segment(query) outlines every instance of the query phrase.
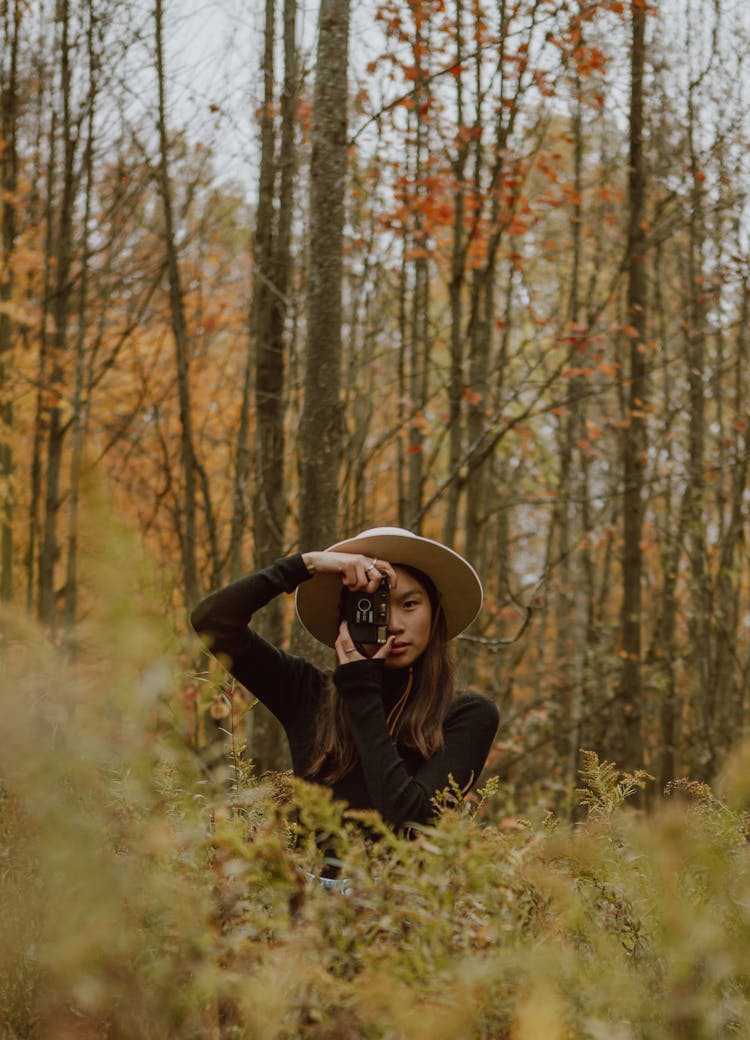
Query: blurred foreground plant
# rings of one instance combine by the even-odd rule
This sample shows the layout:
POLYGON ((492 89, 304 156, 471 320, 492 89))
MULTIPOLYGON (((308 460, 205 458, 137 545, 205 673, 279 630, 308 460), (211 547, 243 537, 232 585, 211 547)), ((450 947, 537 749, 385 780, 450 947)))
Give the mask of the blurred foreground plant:
POLYGON ((727 767, 716 792, 684 780, 647 817, 623 804, 646 776, 625 776, 590 752, 585 756, 580 788, 590 816, 574 827, 501 816, 501 794, 490 785, 470 805, 446 791, 438 824, 407 837, 392 834, 373 816, 350 813, 318 789, 284 775, 256 778, 242 765, 239 745, 232 745, 227 774, 209 774, 173 722, 182 691, 174 642, 131 539, 108 524, 106 544, 92 535, 92 607, 77 666, 71 665, 33 629, 3 615, 2 758, 0 773, 0 1029, 1 1037, 218 1038, 341 1040, 348 1037, 519 1040, 750 1037, 750 877, 747 840, 750 787, 746 748, 727 767), (323 890, 305 876, 322 869, 321 834, 352 884, 348 896, 323 890))

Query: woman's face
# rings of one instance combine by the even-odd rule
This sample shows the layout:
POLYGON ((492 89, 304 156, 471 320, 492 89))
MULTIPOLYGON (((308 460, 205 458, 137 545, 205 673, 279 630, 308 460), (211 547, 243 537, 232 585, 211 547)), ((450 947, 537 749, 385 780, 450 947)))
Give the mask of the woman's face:
POLYGON ((396 565, 397 586, 390 591, 390 614, 388 634, 395 637, 391 650, 385 661, 385 667, 395 669, 408 667, 414 664, 428 646, 432 628, 432 607, 428 593, 421 583, 409 572, 396 565))

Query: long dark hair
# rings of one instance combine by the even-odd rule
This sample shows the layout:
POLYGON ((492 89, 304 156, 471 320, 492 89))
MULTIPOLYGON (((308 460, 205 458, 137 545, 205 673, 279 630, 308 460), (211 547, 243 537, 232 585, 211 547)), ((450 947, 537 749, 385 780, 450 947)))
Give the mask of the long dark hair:
MULTIPOLYGON (((444 747, 443 724, 455 691, 455 668, 449 649, 445 617, 436 588, 430 578, 420 570, 404 564, 393 564, 413 576, 426 589, 432 609, 432 623, 430 636, 426 649, 405 678, 412 685, 404 707, 393 726, 392 733, 395 743, 418 750, 426 760, 444 747)), ((314 776, 322 772, 324 780, 335 782, 347 774, 357 763, 357 755, 346 704, 330 678, 323 694, 322 709, 319 714, 308 775, 314 776)))

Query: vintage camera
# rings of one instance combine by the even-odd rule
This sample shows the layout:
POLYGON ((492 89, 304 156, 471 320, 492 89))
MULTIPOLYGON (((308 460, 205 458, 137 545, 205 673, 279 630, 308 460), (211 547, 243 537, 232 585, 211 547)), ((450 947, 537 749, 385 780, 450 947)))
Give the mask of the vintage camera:
POLYGON ((347 621, 350 634, 355 643, 384 645, 388 637, 389 603, 389 581, 384 575, 378 589, 371 593, 361 590, 343 590, 341 607, 342 619, 347 621))

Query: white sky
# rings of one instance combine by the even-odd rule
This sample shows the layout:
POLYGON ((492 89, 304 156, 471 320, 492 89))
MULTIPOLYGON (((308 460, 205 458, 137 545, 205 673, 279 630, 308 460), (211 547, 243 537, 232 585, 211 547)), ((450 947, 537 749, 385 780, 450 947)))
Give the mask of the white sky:
MULTIPOLYGON (((259 72, 263 40, 265 4, 260 0, 166 0, 165 10, 169 103, 183 111, 192 136, 214 144, 224 163, 229 177, 239 181, 252 192, 254 181, 256 126, 255 113, 260 104, 262 85, 259 72), (212 113, 211 106, 217 106, 220 113, 212 113)), ((354 1, 351 36, 352 79, 373 56, 377 35, 372 30, 376 0, 354 1)), ((304 1, 299 4, 297 35, 309 57, 314 54, 318 4, 304 1)), ((283 0, 277 0, 279 20, 283 0)), ((277 32, 279 48, 281 44, 279 26, 277 32)))
MULTIPOLYGON (((240 183, 249 197, 255 192, 257 123, 255 117, 261 94, 260 62, 265 8, 264 0, 165 0, 165 29, 170 106, 180 113, 192 139, 205 141, 220 157, 220 175, 240 183)), ((354 0, 351 37, 351 78, 353 83, 378 51, 382 38, 373 20, 378 0, 354 0)), ((694 27, 696 36, 707 31, 702 23, 708 0, 655 0, 660 15, 650 31, 671 31, 676 39, 683 35, 686 26, 694 27)), ((306 52, 309 75, 315 47, 318 2, 300 0, 297 35, 306 52)), ((721 0, 723 31, 733 37, 738 27, 750 35, 750 0, 721 0)), ((152 0, 140 0, 145 25, 152 0)), ((279 21, 283 0, 277 0, 279 21)))

